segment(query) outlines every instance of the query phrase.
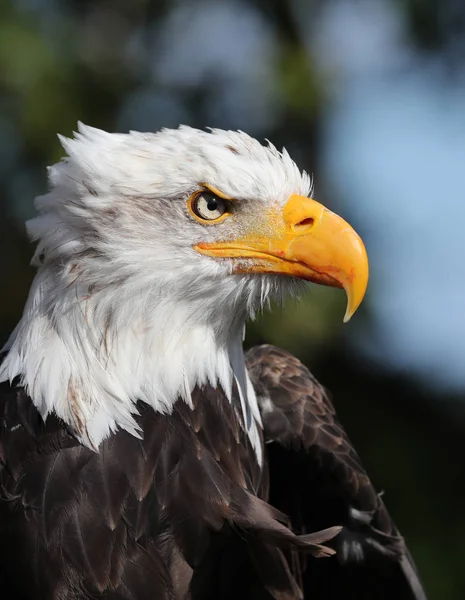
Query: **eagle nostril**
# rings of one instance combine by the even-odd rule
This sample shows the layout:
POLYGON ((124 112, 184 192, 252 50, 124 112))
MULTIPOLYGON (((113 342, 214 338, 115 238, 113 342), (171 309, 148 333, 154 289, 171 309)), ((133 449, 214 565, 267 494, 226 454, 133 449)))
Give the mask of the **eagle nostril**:
POLYGON ((308 217, 303 219, 294 225, 293 229, 298 231, 301 230, 307 230, 311 228, 313 226, 314 222, 314 218, 310 217, 308 217))

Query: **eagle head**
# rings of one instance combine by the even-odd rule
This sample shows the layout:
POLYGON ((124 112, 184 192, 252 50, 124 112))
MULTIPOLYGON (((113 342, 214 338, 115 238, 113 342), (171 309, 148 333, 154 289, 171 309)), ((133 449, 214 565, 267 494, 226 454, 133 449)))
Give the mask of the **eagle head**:
POLYGON ((345 320, 349 319, 362 301, 368 281, 368 262, 362 240, 345 221, 311 198, 311 178, 299 170, 285 150, 280 152, 271 144, 263 145, 244 133, 214 129, 208 132, 187 127, 151 133, 112 134, 80 124, 73 139, 60 138, 68 157, 49 169, 50 192, 36 199, 37 216, 28 223, 28 231, 38 245, 32 262, 39 267, 24 314, 7 346, 9 353, 0 370, 0 380, 19 376, 43 416, 53 411, 75 428, 82 441, 93 447, 119 426, 138 436, 134 415, 136 400, 146 401, 159 411, 169 411, 178 397, 188 402, 194 385, 220 385, 230 397, 234 382, 239 389, 246 423, 252 428, 260 421, 254 395, 244 366, 242 340, 245 319, 269 298, 295 288, 296 282, 307 281, 344 288, 348 298, 345 320))

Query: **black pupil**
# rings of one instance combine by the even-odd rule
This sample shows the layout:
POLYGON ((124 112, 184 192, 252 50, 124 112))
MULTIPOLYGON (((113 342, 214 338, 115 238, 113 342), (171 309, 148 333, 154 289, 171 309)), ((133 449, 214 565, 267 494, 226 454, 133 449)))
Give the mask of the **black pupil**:
POLYGON ((216 211, 218 208, 218 204, 217 200, 213 197, 212 197, 208 199, 207 203, 207 207, 209 211, 216 211))

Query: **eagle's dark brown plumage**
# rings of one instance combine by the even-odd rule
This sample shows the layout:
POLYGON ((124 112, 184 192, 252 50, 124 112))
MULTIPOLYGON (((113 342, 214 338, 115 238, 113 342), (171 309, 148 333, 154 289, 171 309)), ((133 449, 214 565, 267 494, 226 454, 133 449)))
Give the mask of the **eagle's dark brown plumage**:
POLYGON ((405 543, 388 512, 380 494, 376 492, 349 438, 337 419, 333 405, 326 391, 299 360, 287 352, 266 344, 250 349, 246 356, 248 369, 259 399, 264 428, 271 479, 269 502, 292 517, 293 526, 300 531, 311 531, 337 522, 344 528, 331 545, 337 550, 337 559, 328 561, 309 562, 303 576, 305 590, 310 598, 387 599, 405 600, 412 598, 418 600, 426 598, 405 543))
POLYGON ((267 465, 260 470, 242 426, 236 398, 231 406, 221 390, 204 387, 193 392, 194 411, 178 400, 171 415, 163 415, 141 403, 139 407, 143 441, 122 430, 103 443, 98 454, 82 446, 62 422, 51 415, 44 424, 22 387, 0 383, 0 597, 10 600, 158 600, 171 599, 200 600, 243 599, 284 600, 337 598, 419 600, 425 598, 404 544, 335 415, 327 395, 303 365, 287 353, 267 345, 249 350, 246 362, 261 404, 267 465), (328 542, 339 531, 313 532, 342 524, 343 532, 328 542), (330 554, 328 544, 338 553, 332 558, 314 558, 330 554))

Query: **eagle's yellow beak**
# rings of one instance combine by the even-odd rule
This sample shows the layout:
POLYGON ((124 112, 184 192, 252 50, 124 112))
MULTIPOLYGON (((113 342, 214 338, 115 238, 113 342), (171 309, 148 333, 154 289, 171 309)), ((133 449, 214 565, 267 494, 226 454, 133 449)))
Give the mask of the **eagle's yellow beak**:
POLYGON ((270 213, 265 216, 266 222, 260 233, 251 231, 243 238, 226 242, 201 243, 194 247, 199 252, 214 257, 246 259, 238 261, 234 272, 283 274, 300 278, 324 285, 344 288, 348 301, 344 322, 348 321, 358 308, 365 294, 369 274, 368 259, 364 245, 360 237, 346 221, 314 200, 293 194, 282 209, 270 209, 270 213))

